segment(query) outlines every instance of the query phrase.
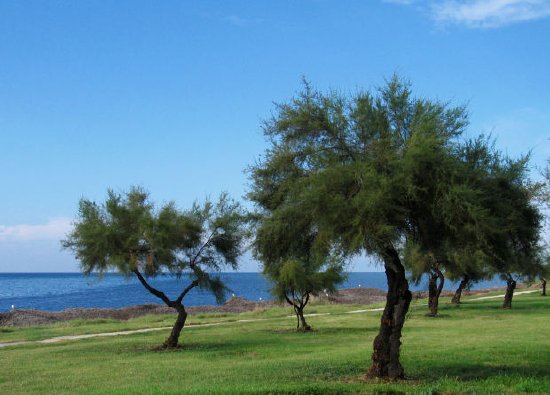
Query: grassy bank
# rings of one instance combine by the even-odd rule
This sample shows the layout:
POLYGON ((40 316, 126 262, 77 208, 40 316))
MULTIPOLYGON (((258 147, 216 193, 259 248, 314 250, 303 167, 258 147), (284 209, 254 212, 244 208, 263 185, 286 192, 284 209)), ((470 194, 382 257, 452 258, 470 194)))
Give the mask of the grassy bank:
MULTIPOLYGON (((195 322, 227 321, 222 325, 206 327, 186 328, 182 334, 184 348, 178 351, 156 352, 150 350, 163 341, 167 331, 48 344, 31 344, 0 349, 0 393, 171 393, 285 393, 400 392, 475 392, 482 393, 531 392, 550 393, 550 338, 548 334, 550 299, 533 294, 515 297, 513 310, 500 310, 500 300, 467 301, 459 307, 443 304, 438 318, 427 318, 423 307, 412 308, 405 326, 402 351, 402 360, 410 379, 402 382, 388 383, 364 380, 364 373, 369 364, 372 341, 378 329, 379 313, 343 313, 360 306, 314 306, 314 311, 332 313, 309 318, 316 332, 301 334, 293 332, 293 320, 288 318, 289 309, 278 309, 231 315, 194 317, 195 322), (267 318, 260 321, 236 322, 237 319, 267 318)), ((68 323, 64 326, 28 329, 0 334, 0 339, 44 338, 53 335, 97 332, 151 326, 166 326, 172 323, 173 317, 155 316, 124 322, 68 323)))

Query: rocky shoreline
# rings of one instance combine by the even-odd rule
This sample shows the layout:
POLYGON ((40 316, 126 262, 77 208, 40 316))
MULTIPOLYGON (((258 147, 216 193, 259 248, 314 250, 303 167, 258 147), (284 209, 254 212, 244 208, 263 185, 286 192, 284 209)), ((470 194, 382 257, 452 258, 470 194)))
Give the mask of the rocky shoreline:
MULTIPOLYGON (((151 314, 171 314, 175 312, 172 308, 158 304, 145 304, 113 309, 103 308, 72 308, 57 312, 20 309, 0 314, 0 327, 12 327, 46 325, 58 322, 79 319, 108 319, 125 320, 151 314)), ((386 291, 372 288, 350 288, 340 290, 333 294, 319 296, 315 298, 326 303, 345 304, 368 304, 385 301, 386 291)), ((278 305, 283 305, 272 301, 262 302, 256 302, 238 297, 231 297, 224 305, 214 306, 193 306, 185 308, 189 314, 208 313, 239 313, 256 310, 278 305)), ((464 291, 463 295, 476 294, 490 292, 496 289, 484 289, 486 290, 464 291)), ((414 298, 426 297, 426 292, 415 292, 414 298)), ((452 296, 453 292, 445 291, 441 296, 452 296)))

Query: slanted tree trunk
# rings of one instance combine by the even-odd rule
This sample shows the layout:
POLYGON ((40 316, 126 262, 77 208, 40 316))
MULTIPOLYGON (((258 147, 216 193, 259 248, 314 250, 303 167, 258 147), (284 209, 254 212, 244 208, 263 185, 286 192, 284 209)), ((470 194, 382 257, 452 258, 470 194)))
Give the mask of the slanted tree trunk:
POLYGON ((179 344, 179 337, 181 332, 184 327, 187 315, 184 305, 182 303, 183 299, 189 291, 198 285, 197 279, 187 286, 181 293, 176 300, 170 300, 167 295, 151 286, 137 269, 133 270, 133 272, 145 288, 151 293, 159 298, 168 306, 173 308, 177 311, 178 315, 175 323, 170 334, 161 347, 164 349, 177 348, 179 344))
POLYGON ((452 304, 460 304, 461 302, 461 298, 462 292, 466 287, 467 286, 469 281, 469 276, 465 274, 457 289, 451 301, 452 304))
POLYGON ((429 300, 428 304, 430 312, 429 316, 436 316, 438 311, 438 306, 439 298, 443 288, 444 282, 444 276, 437 266, 432 269, 430 274, 429 285, 429 300))
POLYGON ((165 341, 161 347, 166 349, 173 348, 177 348, 178 346, 180 333, 184 327, 187 316, 187 314, 183 305, 179 304, 180 305, 174 307, 178 313, 178 316, 169 336, 165 341))
POLYGON ((512 302, 513 294, 517 284, 515 280, 512 277, 508 272, 507 277, 507 287, 502 307, 505 308, 512 308, 512 302))
POLYGON ((372 358, 373 364, 367 373, 367 377, 373 377, 397 379, 405 376, 404 370, 400 362, 400 341, 402 328, 407 314, 412 297, 405 274, 405 270, 401 262, 397 252, 393 246, 389 246, 384 252, 383 256, 388 288, 385 307, 381 319, 381 323, 379 333, 374 340, 372 358))
POLYGON ((546 281, 543 277, 542 279, 542 283, 541 284, 542 290, 541 295, 543 296, 547 296, 546 293, 546 281))

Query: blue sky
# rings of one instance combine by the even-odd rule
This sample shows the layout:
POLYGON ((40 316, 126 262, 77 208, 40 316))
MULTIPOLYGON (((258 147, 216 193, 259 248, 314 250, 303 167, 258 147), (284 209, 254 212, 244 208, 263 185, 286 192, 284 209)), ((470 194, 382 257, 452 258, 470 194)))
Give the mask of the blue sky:
MULTIPOLYGON (((550 153, 550 0, 431 1, 427 0, 311 1, 121 1, 2 1, 0 10, 0 272, 29 271, 78 271, 78 264, 68 253, 60 251, 59 241, 69 229, 81 197, 102 200, 108 187, 122 191, 133 185, 143 185, 157 202, 174 200, 182 207, 226 190, 239 199, 245 194, 247 181, 244 171, 266 148, 260 126, 273 110, 273 103, 289 99, 300 87, 300 78, 305 76, 321 89, 336 89, 347 92, 379 86, 395 72, 411 80, 415 94, 468 105, 471 116, 470 134, 491 132, 497 139, 497 146, 514 157, 532 149, 533 166, 543 166, 550 153)), ((255 271, 258 265, 247 257, 243 262, 242 271, 255 271)), ((363 272, 374 267, 360 259, 353 268, 363 272)))

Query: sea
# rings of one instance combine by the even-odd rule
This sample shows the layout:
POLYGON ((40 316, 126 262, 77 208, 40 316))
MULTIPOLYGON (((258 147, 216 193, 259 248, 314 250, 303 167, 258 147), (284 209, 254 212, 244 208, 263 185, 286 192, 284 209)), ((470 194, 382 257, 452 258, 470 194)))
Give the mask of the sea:
MULTIPOLYGON (((34 309, 48 311, 59 311, 69 308, 118 308, 132 305, 162 302, 146 290, 135 278, 113 273, 84 275, 80 273, 0 273, 0 313, 14 309, 34 309)), ((217 273, 227 286, 226 298, 237 296, 256 301, 272 299, 269 282, 259 273, 233 273, 217 273)), ((352 272, 337 288, 354 288, 358 287, 387 289, 385 274, 381 272, 352 272)), ((174 299, 189 282, 187 277, 176 278, 168 276, 158 276, 150 280, 151 284, 174 299)), ((185 306, 216 305, 215 297, 205 290, 195 288, 185 298, 185 306)), ((477 283, 471 289, 476 289, 506 286, 498 277, 494 279, 477 283)), ((427 278, 418 285, 411 284, 411 291, 427 291, 427 278)), ((446 280, 444 289, 451 290, 456 289, 457 284, 446 280)))

